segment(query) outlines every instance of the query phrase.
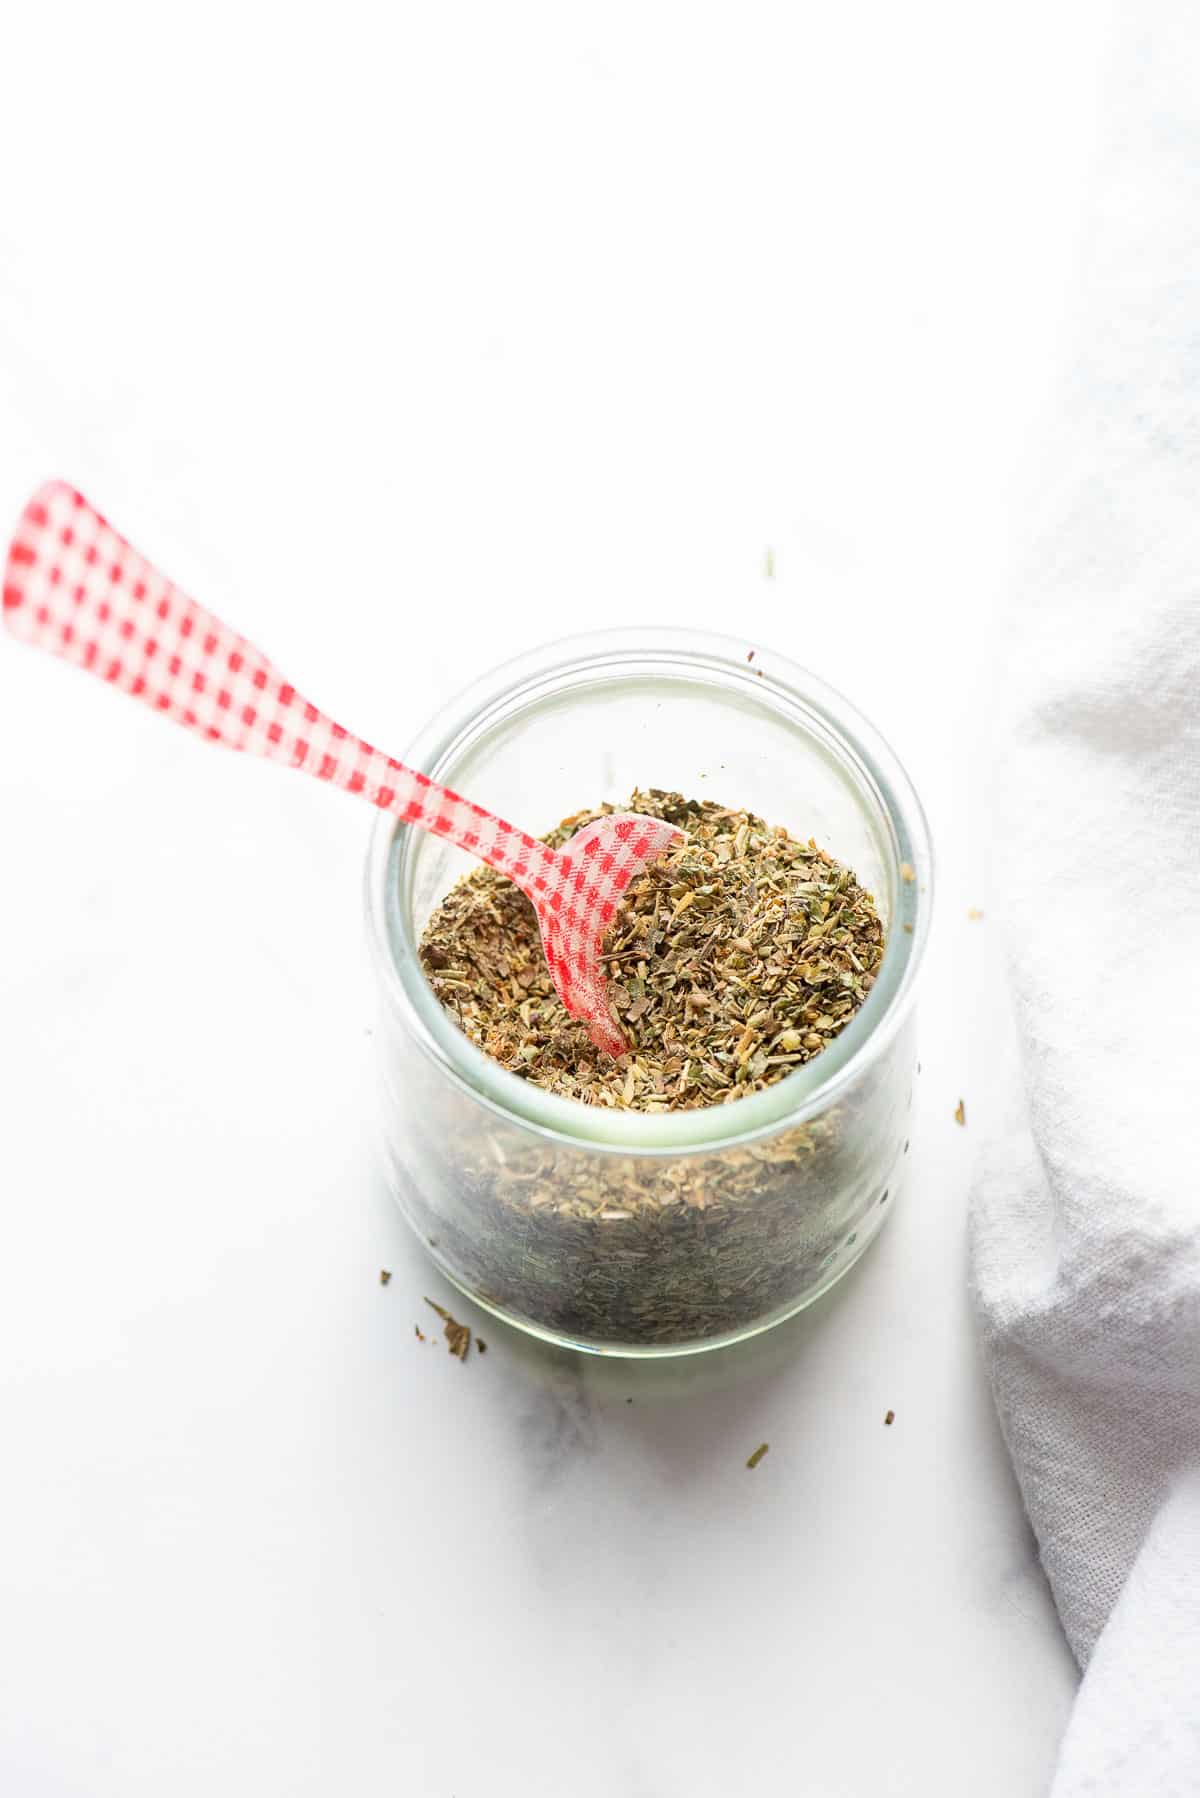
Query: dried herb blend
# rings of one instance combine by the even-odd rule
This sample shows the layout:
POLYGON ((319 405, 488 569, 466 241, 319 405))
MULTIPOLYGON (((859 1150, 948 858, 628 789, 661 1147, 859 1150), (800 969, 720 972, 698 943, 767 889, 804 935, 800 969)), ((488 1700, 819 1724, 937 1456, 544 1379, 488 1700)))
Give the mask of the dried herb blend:
MULTIPOLYGON (((885 1056, 816 1116, 761 1137, 663 1154, 608 1152, 510 1125, 468 1102, 422 1061, 398 1060, 394 1101, 406 1121, 403 1149, 392 1162, 406 1210, 450 1275, 496 1307, 583 1343, 657 1346, 706 1342, 777 1314, 833 1278, 879 1221, 905 1134, 910 1083, 885 1056)), ((680 823, 688 837, 632 885, 606 941, 616 1006, 631 1047, 618 1061, 593 1049, 585 1029, 568 1018, 550 983, 531 906, 516 887, 488 869, 474 871, 453 888, 431 916, 421 944, 422 965, 438 998, 474 1043, 521 1077, 585 1105, 659 1112, 715 1107, 770 1086, 815 1056, 843 1030, 871 989, 882 958, 885 935, 873 901, 848 870, 817 849, 743 811, 653 790, 633 793, 628 807, 680 823)), ((603 810, 570 818, 546 839, 557 843, 603 810)))
MULTIPOLYGON (((658 1112, 723 1103, 767 1087, 820 1052, 854 1015, 873 983, 883 953, 883 931, 872 898, 832 856, 747 812, 652 789, 635 792, 623 808, 677 823, 687 834, 633 883, 605 941, 613 1001, 629 1042, 629 1053, 616 1060, 593 1047, 584 1027, 568 1017, 550 981, 531 904, 519 889, 491 868, 480 867, 456 885, 431 917, 420 946, 424 968, 438 998, 472 1040, 509 1070, 553 1092, 594 1105, 658 1112)), ((585 824, 618 808, 607 806, 568 818, 545 839, 557 847, 585 824)))

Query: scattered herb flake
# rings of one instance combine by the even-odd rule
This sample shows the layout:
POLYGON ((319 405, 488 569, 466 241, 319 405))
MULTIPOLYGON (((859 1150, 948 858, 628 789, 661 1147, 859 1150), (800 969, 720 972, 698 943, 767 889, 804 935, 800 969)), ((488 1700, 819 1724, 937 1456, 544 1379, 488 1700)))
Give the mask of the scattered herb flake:
POLYGON ((386 1269, 381 1269, 379 1275, 379 1280, 381 1285, 386 1287, 389 1283, 392 1277, 391 1271, 386 1269))
POLYGON ((961 1097, 956 1107, 954 1115, 956 1123, 965 1127, 966 1121, 965 1104, 961 1097))
POLYGON ((464 1362, 467 1358, 471 1343, 471 1330, 453 1318, 450 1313, 434 1301, 426 1297, 425 1302, 443 1319, 444 1331, 449 1347, 449 1353, 464 1362))
POLYGON ((479 1354, 485 1354, 487 1351, 487 1345, 484 1339, 476 1337, 476 1347, 479 1354))
POLYGON ((889 1409, 885 1416, 884 1422, 886 1426, 890 1426, 893 1424, 895 1417, 895 1410, 889 1409))
POLYGON ((751 1470, 757 1467, 769 1450, 769 1443, 763 1442, 750 1456, 746 1463, 746 1467, 751 1470))

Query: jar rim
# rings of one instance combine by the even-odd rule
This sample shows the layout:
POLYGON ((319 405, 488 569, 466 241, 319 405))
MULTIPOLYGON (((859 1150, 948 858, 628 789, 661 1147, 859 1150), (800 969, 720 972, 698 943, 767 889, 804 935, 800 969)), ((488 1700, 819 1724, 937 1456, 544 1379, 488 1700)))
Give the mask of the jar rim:
POLYGON ((821 729, 873 797, 889 830, 897 868, 911 871, 896 888, 883 959, 868 999, 832 1043, 806 1064, 761 1091, 713 1106, 658 1114, 586 1105, 524 1081, 485 1054, 450 1020, 421 969, 409 908, 401 906, 402 953, 398 954, 388 919, 389 884, 408 875, 414 828, 382 812, 370 837, 365 874, 367 932, 375 976, 420 1048, 450 1081, 499 1118, 571 1146, 638 1156, 718 1151, 763 1139, 823 1112, 880 1057, 905 1020, 928 938, 933 892, 933 855, 925 813, 906 771, 884 738, 851 703, 815 675, 769 650, 757 649, 753 668, 746 664, 744 643, 725 635, 649 627, 585 633, 558 640, 500 665, 458 694, 431 719, 403 759, 438 780, 465 734, 489 713, 554 694, 570 676, 640 668, 662 678, 717 674, 749 702, 804 714, 807 725, 821 729))

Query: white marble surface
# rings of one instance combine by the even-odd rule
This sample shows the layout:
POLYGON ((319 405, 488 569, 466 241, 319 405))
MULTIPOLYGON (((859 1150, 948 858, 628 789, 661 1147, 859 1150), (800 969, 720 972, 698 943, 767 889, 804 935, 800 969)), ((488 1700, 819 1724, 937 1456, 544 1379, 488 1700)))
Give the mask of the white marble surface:
POLYGON ((44 473, 66 473, 197 595, 230 614, 336 715, 398 749, 436 703, 503 653, 589 620, 726 624, 809 663, 875 716, 926 796, 941 858, 941 905, 922 1009, 922 1073, 909 1188, 878 1245, 826 1302, 747 1349, 649 1369, 571 1358, 484 1323, 490 1353, 463 1366, 412 1333, 440 1289, 385 1195, 372 1158, 369 989, 358 914, 367 813, 311 784, 210 752, 77 676, 0 643, 0 1785, 20 1798, 407 1793, 422 1798, 715 1798, 747 1791, 1018 1798, 1043 1792, 1075 1685, 971 1342, 964 1283, 965 1201, 989 1055, 980 992, 992 921, 976 923, 987 840, 982 691, 1022 460, 1049 382, 1092 134, 1107 12, 1083 1, 979 10, 917 0, 909 7, 475 7, 304 15, 255 7, 26 9, 3 26, 10 77, 0 118, 0 511, 11 516, 44 473))

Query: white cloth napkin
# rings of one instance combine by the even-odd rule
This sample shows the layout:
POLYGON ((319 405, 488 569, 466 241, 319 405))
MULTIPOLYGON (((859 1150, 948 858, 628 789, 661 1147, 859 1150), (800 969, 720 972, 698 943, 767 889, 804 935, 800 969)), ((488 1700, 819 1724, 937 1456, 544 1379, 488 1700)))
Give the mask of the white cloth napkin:
POLYGON ((1068 377, 1039 487, 1045 511, 1032 533, 1006 659, 1006 751, 998 785, 992 913, 1005 931, 1015 1032, 973 1198, 972 1256, 976 1304, 999 1413, 1066 1633, 1086 1673, 1054 1783, 1054 1798, 1200 1795, 1200 8, 1191 0, 1138 0, 1134 34, 1121 61, 1108 150, 1101 164, 1068 377))

